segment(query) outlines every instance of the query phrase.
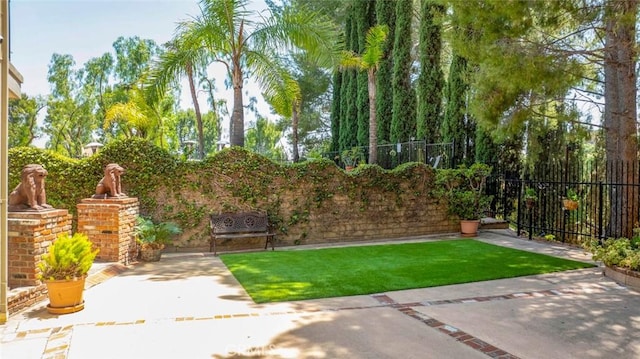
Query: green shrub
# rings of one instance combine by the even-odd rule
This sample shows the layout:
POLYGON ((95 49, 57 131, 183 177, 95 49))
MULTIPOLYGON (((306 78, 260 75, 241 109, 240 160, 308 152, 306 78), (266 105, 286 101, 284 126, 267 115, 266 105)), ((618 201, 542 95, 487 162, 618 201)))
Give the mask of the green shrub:
POLYGON ((608 266, 615 266, 635 270, 640 270, 640 249, 638 245, 640 242, 636 236, 634 239, 630 240, 626 238, 611 238, 604 241, 600 244, 597 240, 593 240, 586 245, 587 249, 593 253, 593 259, 601 261, 608 266))
POLYGON ((51 280, 67 280, 84 276, 88 273, 99 250, 92 250, 92 244, 86 235, 81 233, 75 233, 72 237, 67 233, 62 233, 57 239, 49 248, 47 253, 42 256, 42 261, 38 264, 41 271, 40 279, 51 280))
POLYGON ((164 248, 165 245, 172 243, 172 236, 179 234, 183 231, 181 229, 176 223, 168 222, 155 223, 150 219, 138 217, 134 232, 137 237, 137 239, 143 247, 148 247, 158 249, 164 248))

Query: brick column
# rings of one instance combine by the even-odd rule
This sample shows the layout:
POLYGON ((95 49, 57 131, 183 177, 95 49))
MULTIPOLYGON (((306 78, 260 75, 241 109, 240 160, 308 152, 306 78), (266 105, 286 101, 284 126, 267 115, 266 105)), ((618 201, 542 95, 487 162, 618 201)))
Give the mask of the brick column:
POLYGON ((42 256, 59 234, 66 232, 71 234, 71 217, 68 210, 56 209, 40 212, 8 212, 8 260, 9 288, 40 285, 41 281, 36 278, 41 272, 38 266, 42 256))
POLYGON ((100 249, 96 259, 111 262, 120 262, 126 264, 137 257, 137 249, 133 231, 139 211, 139 203, 137 198, 126 198, 95 199, 91 198, 84 199, 77 205, 78 219, 78 226, 77 231, 86 234, 96 247, 100 249))

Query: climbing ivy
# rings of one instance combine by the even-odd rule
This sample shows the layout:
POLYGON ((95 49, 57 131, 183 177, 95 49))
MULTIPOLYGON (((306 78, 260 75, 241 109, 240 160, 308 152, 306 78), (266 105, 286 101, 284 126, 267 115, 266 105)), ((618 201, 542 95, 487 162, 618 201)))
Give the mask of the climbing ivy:
POLYGON ((421 163, 408 163, 388 171, 376 165, 363 165, 348 173, 337 167, 333 161, 324 159, 286 165, 280 164, 240 147, 227 148, 200 161, 185 161, 146 141, 137 138, 111 142, 95 155, 80 159, 72 159, 34 148, 14 148, 9 151, 10 183, 12 187, 19 183, 21 170, 24 165, 32 163, 43 165, 49 173, 46 183, 48 202, 56 208, 65 208, 75 215, 77 202, 93 195, 96 185, 103 176, 103 168, 109 163, 119 163, 126 171, 122 178, 124 192, 139 199, 141 214, 156 221, 172 221, 178 223, 184 230, 180 245, 188 245, 186 241, 203 241, 209 237, 208 214, 213 213, 257 210, 266 212, 272 225, 282 234, 286 235, 299 225, 300 239, 307 236, 304 224, 323 215, 343 216, 335 201, 347 201, 348 211, 367 212, 371 216, 384 215, 383 211, 371 207, 372 203, 382 203, 391 210, 410 204, 418 198, 433 198, 436 172, 430 167, 421 163))

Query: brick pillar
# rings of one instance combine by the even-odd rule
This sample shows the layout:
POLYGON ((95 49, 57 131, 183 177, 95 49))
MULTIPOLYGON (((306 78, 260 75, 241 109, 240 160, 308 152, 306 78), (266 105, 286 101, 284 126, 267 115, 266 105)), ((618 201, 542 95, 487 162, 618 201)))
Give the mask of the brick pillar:
POLYGON ((100 249, 96 259, 111 262, 120 262, 126 264, 137 257, 137 248, 133 231, 139 211, 139 203, 137 198, 126 197, 128 198, 118 198, 98 199, 88 198, 84 199, 77 205, 78 223, 77 231, 86 234, 96 247, 100 249))
POLYGON ((37 279, 41 272, 38 266, 42 255, 46 253, 48 248, 60 234, 65 232, 71 234, 71 216, 67 210, 57 209, 38 212, 8 212, 8 260, 9 288, 40 285, 41 281, 37 279))

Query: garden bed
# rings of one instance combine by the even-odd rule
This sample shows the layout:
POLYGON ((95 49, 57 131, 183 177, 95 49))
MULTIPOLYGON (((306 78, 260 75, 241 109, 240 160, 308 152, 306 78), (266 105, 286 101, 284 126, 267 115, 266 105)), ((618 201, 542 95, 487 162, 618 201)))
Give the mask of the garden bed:
POLYGON ((615 266, 605 266, 603 273, 606 277, 610 278, 619 283, 629 287, 635 290, 640 291, 640 272, 628 269, 615 266))

